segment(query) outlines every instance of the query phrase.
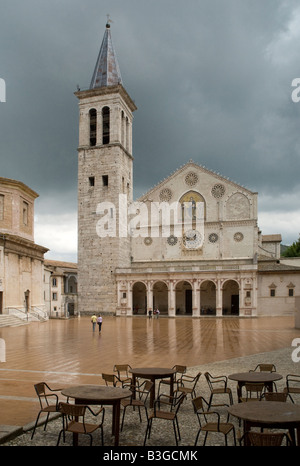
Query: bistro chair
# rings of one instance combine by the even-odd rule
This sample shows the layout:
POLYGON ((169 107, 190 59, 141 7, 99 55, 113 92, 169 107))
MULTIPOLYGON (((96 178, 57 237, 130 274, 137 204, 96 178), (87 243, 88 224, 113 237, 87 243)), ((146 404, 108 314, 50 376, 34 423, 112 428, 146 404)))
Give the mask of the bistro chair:
POLYGON ((178 441, 181 440, 180 431, 178 421, 178 412, 182 403, 186 397, 186 393, 180 393, 174 392, 175 396, 169 396, 165 394, 161 394, 154 402, 153 410, 149 416, 148 419, 144 442, 144 447, 146 444, 147 436, 149 440, 151 434, 152 426, 153 419, 160 419, 172 422, 174 431, 176 446, 178 446, 178 441))
POLYGON ((271 401, 286 402, 288 394, 284 392, 270 392, 266 391, 263 395, 263 399, 264 397, 266 401, 271 401))
POLYGON ((41 413, 47 413, 46 422, 45 420, 44 431, 46 428, 50 414, 53 413, 60 413, 59 400, 58 396, 56 392, 61 392, 61 389, 52 389, 44 382, 40 382, 42 383, 35 384, 34 387, 39 400, 40 406, 40 410, 38 414, 32 434, 31 439, 33 438, 41 413))
POLYGON ((70 432, 74 434, 82 434, 90 436, 90 446, 92 446, 93 439, 92 434, 94 432, 99 428, 101 432, 101 440, 103 446, 103 426, 105 410, 102 406, 99 411, 95 412, 88 406, 86 405, 64 403, 60 403, 60 407, 63 418, 63 427, 58 436, 57 447, 59 444, 62 433, 64 440, 66 432, 70 432), (85 420, 87 411, 91 414, 96 417, 101 413, 100 422, 94 423, 87 423, 85 420))
POLYGON ((186 395, 190 394, 192 398, 196 397, 196 386, 202 373, 198 372, 195 377, 187 374, 183 374, 177 381, 177 391, 185 394, 186 395))
POLYGON ((131 398, 126 398, 121 400, 121 405, 124 409, 123 408, 123 413, 121 427, 121 432, 123 429, 124 420, 126 409, 131 406, 133 409, 138 408, 139 414, 140 422, 142 422, 141 412, 141 408, 144 408, 146 417, 148 423, 148 413, 146 403, 150 392, 154 384, 150 380, 145 380, 141 385, 136 387, 132 386, 132 390, 134 390, 135 394, 135 399, 132 394, 131 398))
POLYGON ((208 409, 210 409, 212 405, 213 406, 228 406, 230 405, 224 403, 218 404, 212 404, 213 397, 217 395, 224 395, 224 394, 229 396, 229 402, 231 406, 233 403, 233 398, 231 389, 227 386, 228 381, 227 376, 213 376, 208 372, 207 372, 204 374, 208 384, 210 391, 210 398, 208 404, 208 409))
POLYGON ((241 437, 240 442, 241 445, 243 441, 245 445, 261 447, 264 446, 272 446, 277 447, 282 446, 283 439, 286 439, 286 445, 290 445, 291 443, 287 434, 280 432, 265 432, 248 431, 241 437))
POLYGON ((286 387, 284 388, 284 392, 287 393, 287 394, 293 403, 295 403, 294 399, 292 398, 291 394, 300 394, 300 375, 292 374, 288 374, 286 377, 286 387))
POLYGON ((119 385, 123 386, 122 382, 117 375, 113 374, 110 374, 102 373, 102 378, 107 386, 111 386, 115 387, 119 385))
POLYGON ((128 364, 115 364, 113 370, 115 372, 117 372, 117 376, 121 381, 123 386, 124 384, 128 385, 131 385, 132 383, 132 378, 129 372, 130 368, 131 369, 133 368, 128 364))
MULTIPOLYGON (((274 364, 270 363, 261 363, 256 366, 254 370, 249 370, 249 372, 270 372, 268 373, 276 372, 276 367, 274 364)), ((275 390, 276 391, 277 391, 277 387, 275 382, 273 382, 273 386, 275 390)))
MULTIPOLYGON (((186 373, 187 367, 183 365, 175 365, 171 368, 174 369, 176 371, 174 375, 174 384, 176 384, 180 375, 182 376, 182 375, 186 373)), ((164 379, 160 380, 158 388, 158 394, 159 396, 160 392, 161 385, 165 385, 170 386, 170 379, 168 378, 169 379, 164 379)))
POLYGON ((225 439, 225 445, 228 446, 227 440, 227 436, 231 431, 233 435, 234 445, 236 445, 236 439, 235 428, 233 424, 228 422, 221 422, 219 412, 209 411, 210 404, 202 397, 200 396, 192 400, 194 410, 197 415, 198 420, 199 424, 199 429, 197 433, 194 446, 196 446, 201 432, 205 432, 205 436, 203 446, 205 446, 207 438, 209 433, 220 433, 224 435, 225 439), (208 421, 208 418, 212 418, 212 422, 208 421), (205 406, 206 404, 207 410, 203 410, 205 406), (202 416, 203 420, 201 421, 202 416))
POLYGON ((241 396, 240 401, 244 402, 257 401, 261 401, 265 388, 265 387, 264 383, 254 383, 250 382, 252 383, 246 383, 245 386, 246 395, 245 397, 241 396))
POLYGON ((249 372, 258 372, 256 371, 265 372, 276 372, 276 368, 274 364, 270 363, 262 363, 257 365, 254 370, 249 370, 249 372))

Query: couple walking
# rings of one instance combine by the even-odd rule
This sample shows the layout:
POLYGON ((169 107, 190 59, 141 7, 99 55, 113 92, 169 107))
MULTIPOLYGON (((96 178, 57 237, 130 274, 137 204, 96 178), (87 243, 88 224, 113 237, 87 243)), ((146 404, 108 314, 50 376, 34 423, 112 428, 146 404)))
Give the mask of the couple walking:
POLYGON ((93 315, 91 318, 91 320, 93 328, 93 332, 95 332, 96 324, 97 324, 99 329, 99 333, 101 333, 102 323, 102 317, 100 313, 98 317, 94 314, 93 315))

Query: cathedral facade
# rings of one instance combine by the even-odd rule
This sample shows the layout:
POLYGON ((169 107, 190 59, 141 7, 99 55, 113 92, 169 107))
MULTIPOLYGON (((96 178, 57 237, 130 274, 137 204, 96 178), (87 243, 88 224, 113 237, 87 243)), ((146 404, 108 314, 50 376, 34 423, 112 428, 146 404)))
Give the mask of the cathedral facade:
POLYGON ((89 89, 76 92, 79 104, 78 191, 78 309, 81 314, 100 313, 118 315, 146 314, 158 308, 161 315, 170 316, 189 315, 194 317, 223 316, 292 315, 295 310, 295 296, 300 293, 300 267, 280 261, 280 235, 262 235, 258 225, 257 194, 192 161, 188 162, 137 200, 133 201, 133 169, 132 136, 133 113, 137 108, 124 87, 111 37, 110 24, 107 25, 89 89))

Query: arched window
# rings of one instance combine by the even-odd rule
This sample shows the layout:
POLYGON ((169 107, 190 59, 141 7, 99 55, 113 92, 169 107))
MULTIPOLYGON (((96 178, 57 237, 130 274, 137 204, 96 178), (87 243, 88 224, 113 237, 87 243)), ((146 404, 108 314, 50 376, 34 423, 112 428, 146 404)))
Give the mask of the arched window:
POLYGON ((104 107, 102 110, 102 143, 105 144, 109 144, 110 140, 110 111, 109 107, 104 107))
POLYGON ((97 127, 97 113, 96 109, 92 109, 89 111, 90 121, 90 144, 91 146, 95 146, 96 145, 97 127))

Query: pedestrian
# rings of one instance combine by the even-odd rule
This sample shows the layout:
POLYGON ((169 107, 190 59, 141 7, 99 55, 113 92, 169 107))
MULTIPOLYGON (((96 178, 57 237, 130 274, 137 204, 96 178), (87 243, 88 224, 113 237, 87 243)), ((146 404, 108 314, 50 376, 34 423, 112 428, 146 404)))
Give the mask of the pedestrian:
POLYGON ((160 312, 158 308, 157 307, 155 313, 156 315, 157 320, 158 319, 160 312))
POLYGON ((150 320, 152 317, 152 309, 149 309, 148 314, 150 320))
POLYGON ((99 333, 101 333, 102 321, 102 317, 100 313, 97 319, 97 322, 99 330, 99 333))
POLYGON ((91 318, 92 325, 93 331, 94 332, 96 327, 97 317, 95 314, 96 313, 94 313, 91 318))

